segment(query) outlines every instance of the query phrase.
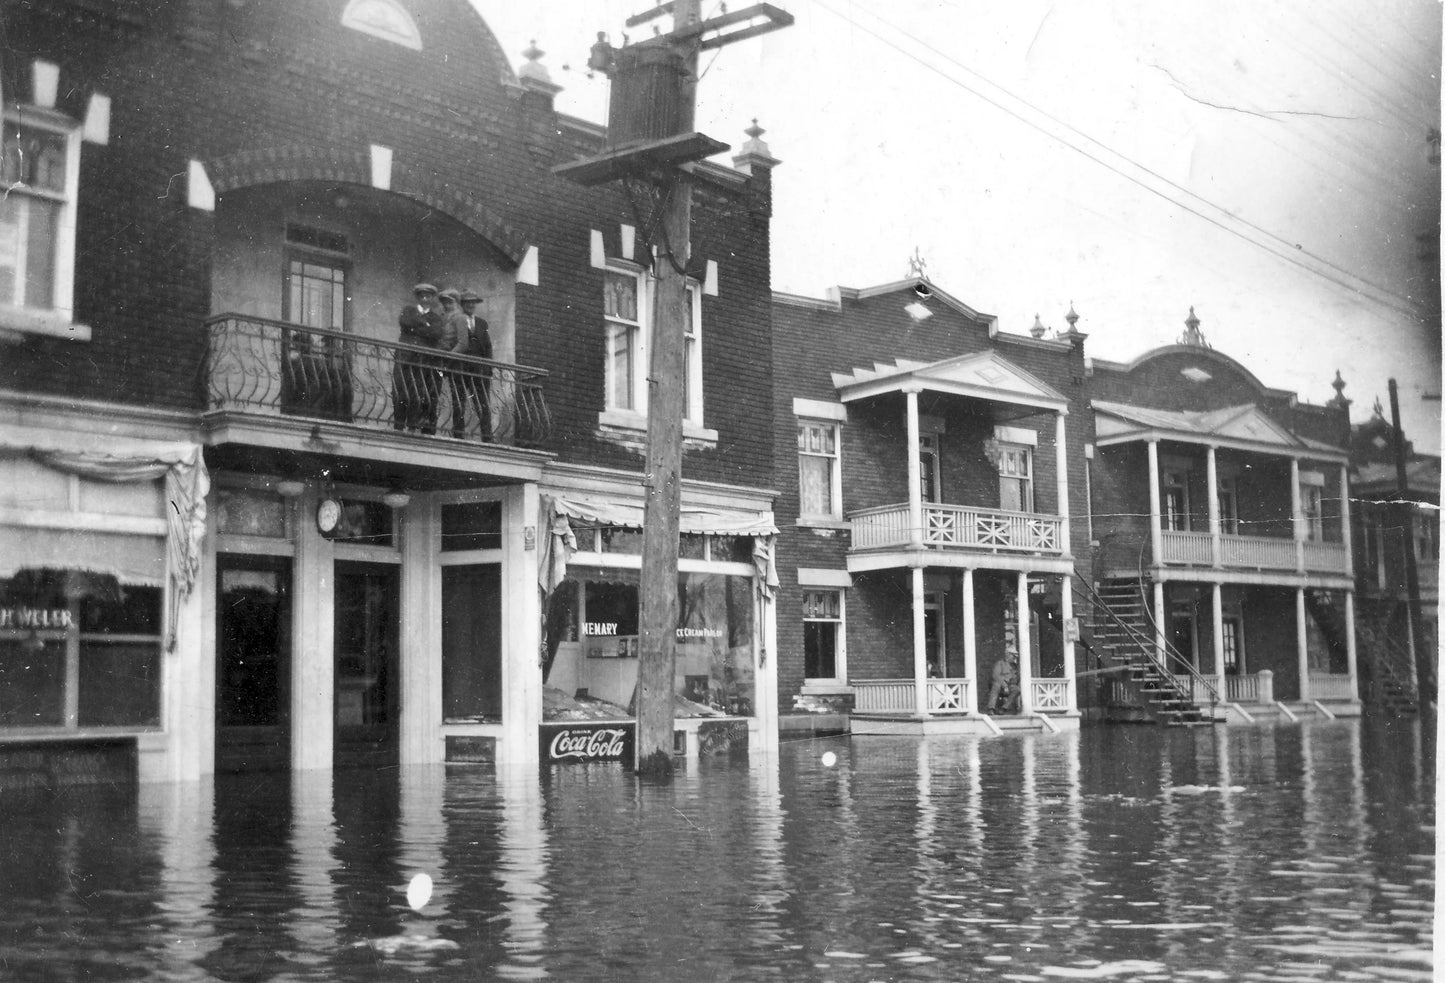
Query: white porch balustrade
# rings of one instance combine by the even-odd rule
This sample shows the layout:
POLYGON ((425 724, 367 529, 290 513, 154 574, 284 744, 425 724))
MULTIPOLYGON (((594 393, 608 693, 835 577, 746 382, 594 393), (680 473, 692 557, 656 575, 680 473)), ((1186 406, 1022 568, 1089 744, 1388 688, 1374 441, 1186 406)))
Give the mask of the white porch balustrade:
MULTIPOLYGON (((923 506, 923 546, 930 547, 1063 554, 1062 518, 1058 516, 1016 512, 959 505, 928 503, 923 506)), ((850 514, 854 550, 909 546, 908 505, 904 503, 861 510, 850 514)))
MULTIPOLYGON (((855 712, 886 712, 909 713, 914 711, 915 683, 910 679, 851 681, 855 698, 855 712)), ((972 681, 964 678, 934 678, 926 681, 927 710, 931 714, 946 715, 968 713, 969 695, 972 681)))
POLYGON ((1067 712, 1069 708, 1069 680, 1048 678, 1035 678, 1029 681, 1032 688, 1032 707, 1035 712, 1067 712))
POLYGON ((1309 675, 1309 697, 1315 700, 1351 700, 1356 698, 1356 686, 1354 677, 1346 674, 1311 673, 1309 675))
MULTIPOLYGON (((1349 554, 1343 543, 1226 534, 1219 536, 1221 566, 1228 568, 1286 570, 1299 570, 1302 552, 1304 570, 1311 573, 1349 574, 1349 554)), ((1163 563, 1207 567, 1213 565, 1213 536, 1207 532, 1165 530, 1160 532, 1161 558, 1163 563)))

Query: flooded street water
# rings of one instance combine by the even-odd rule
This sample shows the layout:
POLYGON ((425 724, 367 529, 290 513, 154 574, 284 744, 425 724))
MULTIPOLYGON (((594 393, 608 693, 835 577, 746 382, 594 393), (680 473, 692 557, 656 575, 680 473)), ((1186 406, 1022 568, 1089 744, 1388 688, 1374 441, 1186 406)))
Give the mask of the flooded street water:
POLYGON ((124 794, 83 788, 55 796, 7 794, 0 804, 4 835, 0 864, 0 978, 20 980, 841 980, 1430 980, 1432 969, 1435 741, 1414 720, 1163 731, 1140 727, 988 740, 844 738, 786 744, 777 763, 707 761, 665 786, 643 785, 614 765, 561 768, 542 778, 462 769, 243 778, 124 794))

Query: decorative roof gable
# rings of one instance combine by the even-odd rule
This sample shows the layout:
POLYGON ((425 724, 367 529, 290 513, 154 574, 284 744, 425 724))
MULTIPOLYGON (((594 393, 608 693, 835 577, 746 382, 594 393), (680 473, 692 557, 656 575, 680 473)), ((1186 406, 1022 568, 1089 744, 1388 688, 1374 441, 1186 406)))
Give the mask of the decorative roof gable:
POLYGON ((900 360, 890 363, 875 362, 871 368, 856 368, 850 373, 832 373, 832 381, 842 401, 847 402, 885 393, 925 390, 1056 410, 1066 410, 1067 400, 1063 395, 1034 376, 993 352, 983 352, 931 362, 900 360))

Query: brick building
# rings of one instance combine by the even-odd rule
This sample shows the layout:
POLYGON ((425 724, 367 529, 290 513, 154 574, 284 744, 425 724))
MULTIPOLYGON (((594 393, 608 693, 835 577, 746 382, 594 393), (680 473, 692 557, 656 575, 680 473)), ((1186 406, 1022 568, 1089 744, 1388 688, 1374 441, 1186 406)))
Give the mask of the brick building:
MULTIPOLYGON (((1322 701, 1336 712, 1357 713, 1349 486, 1347 405, 1341 398, 1324 407, 1299 403, 1294 393, 1267 387, 1241 364, 1207 345, 1192 310, 1178 344, 1150 350, 1127 364, 1094 360, 1088 382, 1097 436, 1090 471, 1094 573, 1102 598, 1142 635, 1152 637, 1160 660, 1189 685, 1195 701, 1275 710, 1279 700, 1313 713, 1322 701)), ((1106 687, 1104 702, 1130 702, 1128 693, 1106 687)))
POLYGON ((1439 506, 1441 463, 1439 455, 1420 453, 1409 440, 1404 441, 1405 481, 1402 489, 1396 462, 1395 432, 1377 399, 1371 419, 1351 429, 1351 470, 1354 561, 1357 580, 1357 631, 1360 650, 1361 696, 1376 705, 1407 709, 1418 708, 1416 659, 1425 659, 1438 670, 1439 506), (1421 604, 1419 628, 1422 638, 1415 638, 1416 626, 1409 615, 1408 563, 1413 555, 1421 604))
MULTIPOLYGON (((1073 645, 1064 635, 1071 618, 1077 569, 1089 570, 1089 536, 1076 517, 1086 513, 1084 453, 1093 436, 1085 393, 1084 335, 1073 328, 1047 339, 1041 324, 1030 336, 1001 333, 994 318, 973 310, 921 276, 868 289, 836 289, 826 301, 777 294, 774 307, 775 405, 779 540, 778 684, 781 710, 850 710, 853 733, 996 731, 984 717, 996 661, 1013 661, 1022 714, 1046 714, 1054 728, 1077 725, 1073 645)), ((784 724, 803 725, 811 718, 798 715, 784 724)))
MULTIPOLYGON (((516 72, 466 0, 71 1, 4 4, 4 171, 10 190, 0 213, 0 738, 10 746, 133 748, 142 778, 187 779, 216 770, 477 758, 535 764, 557 722, 604 729, 624 715, 634 681, 651 246, 621 185, 585 190, 550 169, 605 147, 604 129, 556 114, 538 51, 516 72), (477 291, 492 347, 490 358, 398 343, 398 314, 418 281, 477 291)), ((679 728, 687 744, 774 737, 768 582, 773 448, 761 406, 771 395, 769 260, 770 170, 775 163, 756 131, 731 166, 696 165, 679 640, 679 728)))

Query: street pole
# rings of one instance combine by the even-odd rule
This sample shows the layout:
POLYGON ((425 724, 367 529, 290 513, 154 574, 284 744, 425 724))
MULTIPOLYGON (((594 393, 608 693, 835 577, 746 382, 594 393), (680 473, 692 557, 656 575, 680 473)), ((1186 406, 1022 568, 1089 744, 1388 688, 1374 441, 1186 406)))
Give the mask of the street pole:
POLYGON ((1404 438, 1400 423, 1398 395, 1396 380, 1391 378, 1388 382, 1397 484, 1395 511, 1402 530, 1403 556, 1405 567, 1409 624, 1413 642, 1410 648, 1413 658, 1419 700, 1422 706, 1436 704, 1435 653, 1427 651, 1421 616, 1421 603, 1418 570, 1415 552, 1414 521, 1417 508, 1407 497, 1408 481, 1404 438))
MULTIPOLYGON (((691 182, 681 170, 672 172, 663 187, 662 241, 656 259, 649 381, 642 561, 639 604, 639 657, 636 713, 638 722, 637 771, 641 775, 666 779, 672 774, 676 645, 679 529, 686 328, 691 317, 685 274, 690 253, 691 182)), ((696 95, 697 43, 688 40, 681 94, 682 132, 692 130, 696 95)), ((674 33, 696 24, 700 18, 700 0, 673 0, 674 33)))

